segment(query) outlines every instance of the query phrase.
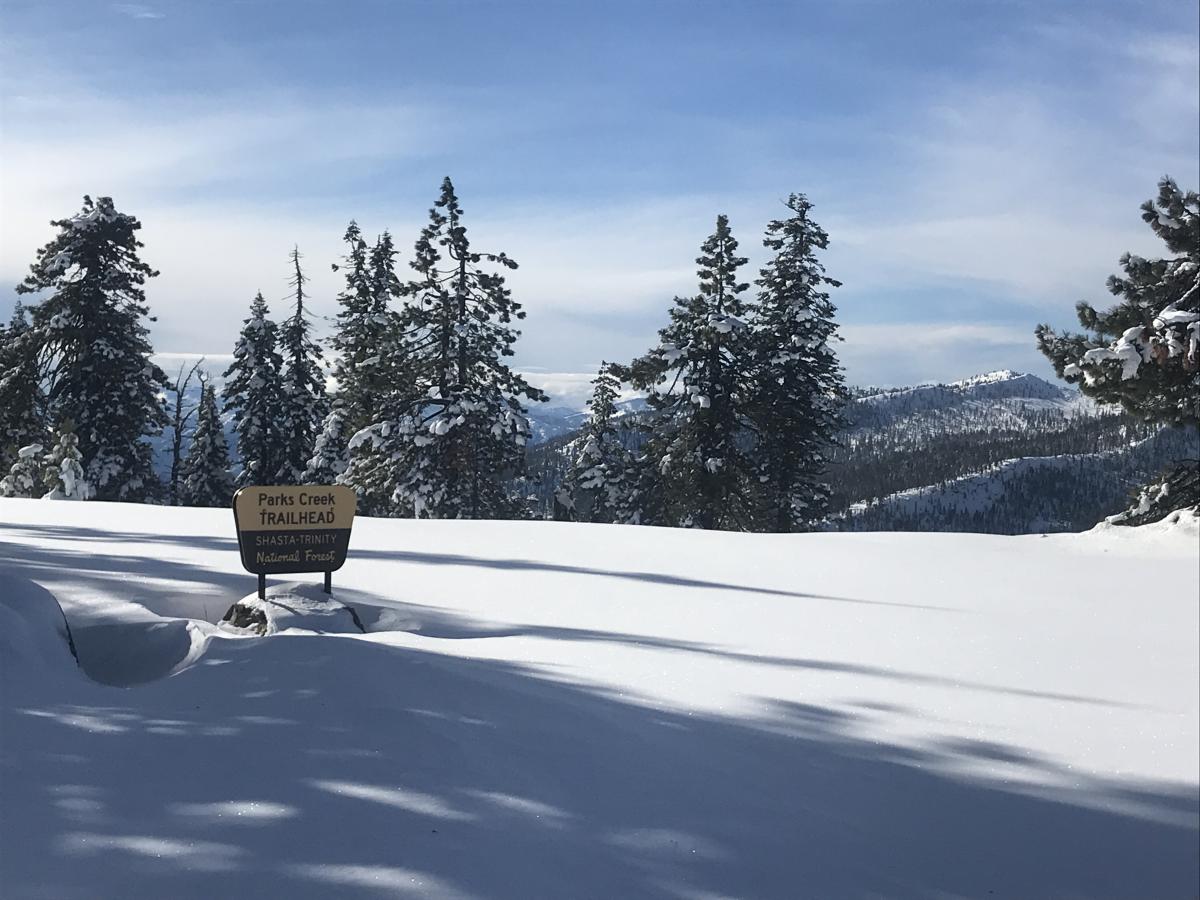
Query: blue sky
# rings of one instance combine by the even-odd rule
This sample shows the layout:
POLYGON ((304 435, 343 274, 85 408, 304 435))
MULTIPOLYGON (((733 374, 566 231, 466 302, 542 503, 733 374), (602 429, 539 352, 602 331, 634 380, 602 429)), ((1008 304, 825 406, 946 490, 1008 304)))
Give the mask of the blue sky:
POLYGON ((47 221, 77 209, 81 193, 109 194, 144 222, 145 258, 164 273, 150 287, 158 350, 227 353, 254 291, 280 301, 286 293, 286 253, 297 242, 314 275, 319 313, 332 313, 340 235, 352 216, 371 234, 388 227, 407 251, 444 174, 454 177, 478 246, 506 250, 522 264, 510 281, 529 312, 516 361, 524 368, 563 374, 592 372, 601 359, 626 359, 652 346, 673 294, 694 291, 694 256, 719 211, 728 213, 745 252, 758 264, 762 229, 789 191, 807 192, 833 240, 826 266, 846 285, 836 295, 846 340, 841 349, 852 382, 889 384, 954 378, 1001 366, 1046 372, 1031 343, 1038 321, 1069 325, 1076 299, 1105 300, 1103 281, 1125 249, 1157 252, 1136 211, 1164 172, 1196 187, 1200 101, 1196 2, 685 2, 383 2, 6 2, 0 15, 0 279, 13 285, 50 234, 47 221))

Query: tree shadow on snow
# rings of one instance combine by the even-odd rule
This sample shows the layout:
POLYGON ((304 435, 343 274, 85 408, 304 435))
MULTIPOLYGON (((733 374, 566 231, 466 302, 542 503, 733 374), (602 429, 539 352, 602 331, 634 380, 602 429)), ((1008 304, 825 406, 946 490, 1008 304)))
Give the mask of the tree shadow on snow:
POLYGON ((892 680, 925 686, 973 690, 986 693, 1118 708, 1144 708, 1137 705, 1091 696, 994 685, 852 662, 748 653, 702 642, 605 630, 526 624, 487 625, 438 607, 399 601, 381 605, 377 597, 351 589, 339 591, 339 599, 354 607, 367 632, 412 631, 428 638, 451 640, 515 637, 532 637, 550 640, 609 643, 638 648, 677 650, 732 661, 789 669, 840 673, 892 680))
POLYGON ((1077 780, 1071 789, 1035 788, 954 773, 948 763, 962 760, 1037 767, 1041 761, 997 744, 910 748, 857 736, 858 716, 849 708, 774 702, 753 718, 662 710, 507 663, 457 658, 346 637, 281 636, 214 643, 200 664, 172 678, 126 691, 78 680, 59 690, 38 688, 5 714, 1 877, 10 897, 478 897, 484 898, 863 897, 1188 897, 1197 892, 1197 799, 1194 788, 1077 780))
MULTIPOLYGON (((48 585, 61 580, 94 587, 129 599, 160 615, 190 617, 216 622, 232 603, 254 590, 253 576, 241 572, 235 540, 203 535, 110 532, 86 527, 23 523, 18 526, 0 527, 0 565, 15 574, 48 585), (228 565, 215 568, 160 553, 136 555, 94 553, 97 544, 123 543, 178 546, 185 550, 203 549, 228 554, 228 565), (80 550, 22 542, 25 535, 62 541, 79 541, 80 550)), ((352 559, 375 559, 419 565, 484 568, 505 571, 538 571, 629 580, 687 589, 721 590, 811 600, 947 612, 960 612, 954 608, 880 600, 851 598, 691 578, 672 574, 591 568, 541 561, 393 550, 354 549, 352 559)))
POLYGON ((606 569, 561 564, 543 561, 396 550, 354 550, 355 558, 369 558, 438 566, 475 567, 506 571, 538 571, 621 579, 668 586, 701 589, 735 591, 771 596, 818 600, 855 604, 896 607, 946 612, 960 612, 949 607, 878 600, 861 599, 699 579, 663 573, 606 569))

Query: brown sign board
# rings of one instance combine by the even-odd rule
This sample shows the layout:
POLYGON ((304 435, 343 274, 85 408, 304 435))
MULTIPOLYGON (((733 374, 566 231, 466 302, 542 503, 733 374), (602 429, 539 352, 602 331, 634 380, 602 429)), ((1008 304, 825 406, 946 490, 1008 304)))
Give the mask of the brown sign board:
POLYGON ((345 563, 357 499, 356 492, 345 486, 247 486, 238 490, 232 500, 242 564, 247 571, 261 575, 287 573, 336 571, 345 563))

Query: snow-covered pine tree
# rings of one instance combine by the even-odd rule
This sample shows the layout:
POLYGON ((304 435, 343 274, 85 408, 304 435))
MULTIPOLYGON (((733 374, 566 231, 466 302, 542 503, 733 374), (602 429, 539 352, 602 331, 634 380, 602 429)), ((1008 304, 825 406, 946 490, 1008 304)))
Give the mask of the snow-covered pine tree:
POLYGON ((42 479, 45 492, 42 499, 67 500, 89 500, 93 494, 92 486, 87 482, 82 465, 82 458, 73 424, 69 419, 60 424, 52 449, 44 457, 42 463, 42 479))
POLYGON ((384 370, 391 356, 387 351, 395 330, 395 314, 390 305, 400 294, 400 284, 395 272, 395 250, 390 234, 385 230, 369 253, 356 223, 352 221, 343 237, 349 248, 342 264, 333 266, 335 271, 344 270, 347 284, 337 299, 340 307, 336 321, 336 330, 330 342, 336 354, 334 373, 343 407, 339 417, 352 433, 369 424, 389 381, 384 370))
POLYGON ((714 233, 703 244, 698 258, 700 290, 694 297, 676 298, 669 325, 660 331, 661 345, 633 366, 636 380, 649 390, 649 405, 659 413, 645 450, 649 461, 657 467, 666 499, 669 524, 712 529, 748 530, 755 516, 754 498, 749 488, 754 465, 749 452, 752 432, 746 409, 751 393, 752 356, 746 319, 752 307, 741 296, 750 285, 737 281, 737 270, 748 261, 737 255, 737 245, 725 215, 719 215, 714 233))
POLYGON ((86 477, 99 499, 140 501, 157 495, 162 488, 152 470, 152 450, 146 438, 161 431, 167 422, 161 395, 166 385, 165 375, 152 361, 146 321, 148 314, 143 284, 157 273, 138 258, 142 244, 135 236, 142 224, 133 216, 117 212, 110 197, 84 198, 81 211, 73 217, 52 222, 60 233, 41 249, 17 293, 51 292, 32 308, 33 328, 44 363, 50 418, 74 421, 86 477))
POLYGON ((667 493, 667 484, 655 459, 648 454, 644 443, 642 452, 629 452, 627 463, 620 479, 620 488, 616 496, 613 521, 618 524, 664 526, 676 524, 672 518, 674 509, 667 493))
POLYGON ((214 386, 204 382, 192 441, 182 470, 181 498, 183 505, 203 507, 220 507, 229 505, 233 492, 233 480, 229 472, 230 464, 228 449, 221 421, 214 386))
POLYGON ((831 342, 836 340, 835 308, 825 288, 841 284, 826 276, 816 252, 828 247, 828 234, 809 217, 811 204, 803 194, 791 194, 787 201, 790 217, 769 222, 763 244, 775 254, 760 272, 758 300, 751 333, 755 382, 751 412, 755 430, 754 458, 762 507, 758 526, 768 531, 787 532, 809 529, 826 515, 829 488, 823 481, 827 453, 842 422, 844 380, 831 342))
POLYGON ((304 484, 325 485, 337 483, 347 469, 349 462, 348 444, 350 435, 347 425, 342 401, 340 395, 332 401, 330 410, 324 421, 321 433, 317 436, 313 456, 305 469, 304 484))
MULTIPOLYGON (((1047 325, 1039 325, 1036 332, 1039 349, 1049 358, 1059 376, 1077 385, 1084 394, 1104 403, 1119 404, 1130 414, 1151 423, 1195 429, 1200 423, 1200 195, 1195 191, 1181 191, 1171 178, 1161 179, 1157 199, 1146 201, 1141 208, 1143 220, 1164 243, 1171 256, 1150 260, 1127 252, 1120 259, 1123 274, 1110 276, 1106 287, 1121 302, 1101 313, 1084 301, 1076 306, 1079 322, 1090 334, 1057 334, 1047 325)), ((1148 522, 1181 508, 1200 508, 1200 478, 1194 476, 1200 462, 1185 459, 1144 491, 1129 514, 1118 520, 1128 523, 1148 522)))
POLYGON ((0 497, 33 498, 40 497, 43 489, 42 468, 43 445, 36 443, 19 448, 16 459, 5 476, 0 479, 0 497))
POLYGON ((505 360, 520 333, 510 323, 525 316, 500 275, 479 265, 484 261, 508 269, 517 265, 505 255, 472 250, 452 183, 448 177, 418 239, 412 265, 418 277, 403 288, 407 301, 400 314, 396 352, 402 359, 404 380, 379 409, 380 417, 351 440, 352 463, 344 478, 363 497, 387 498, 394 511, 432 518, 505 518, 522 514, 523 502, 508 495, 506 484, 523 465, 523 449, 531 430, 521 398, 538 403, 546 397, 509 368, 505 360))
POLYGON ((242 468, 236 480, 237 485, 267 485, 279 483, 276 478, 283 465, 283 445, 288 439, 281 426, 282 389, 281 384, 282 361, 277 348, 278 333, 276 324, 268 317, 268 307, 260 291, 255 297, 234 350, 234 360, 225 372, 224 400, 227 408, 232 410, 242 468))
POLYGON ((621 519, 622 506, 626 501, 628 471, 633 463, 618 431, 616 402, 620 394, 621 380, 613 366, 604 362, 593 382, 593 392, 589 406, 589 417, 575 442, 577 450, 572 464, 558 492, 557 503, 576 521, 610 523, 621 519))
POLYGON ((46 398, 42 388, 36 334, 30 328, 24 306, 18 300, 9 327, 0 326, 0 472, 7 472, 16 461, 19 448, 43 441, 46 436, 44 423, 46 398))
POLYGON ((275 484, 299 484, 303 482, 305 469, 312 456, 316 438, 326 414, 328 405, 321 348, 310 336, 311 327, 304 307, 305 296, 304 285, 310 280, 301 272, 299 248, 294 248, 289 258, 295 271, 289 283, 294 290, 295 306, 293 313, 281 326, 279 332, 279 348, 283 361, 281 384, 281 407, 278 412, 284 438, 281 448, 281 465, 276 475, 275 484))
POLYGON ((1082 392, 1104 403, 1119 403, 1134 416, 1166 424, 1196 424, 1200 419, 1200 198, 1195 191, 1182 192, 1170 178, 1162 179, 1157 200, 1142 204, 1142 217, 1173 255, 1151 260, 1127 252, 1121 257, 1122 275, 1109 276, 1107 287, 1121 302, 1101 313, 1082 300, 1076 307, 1080 323, 1090 334, 1057 334, 1046 324, 1037 329, 1039 347, 1066 381, 1078 384, 1082 392))

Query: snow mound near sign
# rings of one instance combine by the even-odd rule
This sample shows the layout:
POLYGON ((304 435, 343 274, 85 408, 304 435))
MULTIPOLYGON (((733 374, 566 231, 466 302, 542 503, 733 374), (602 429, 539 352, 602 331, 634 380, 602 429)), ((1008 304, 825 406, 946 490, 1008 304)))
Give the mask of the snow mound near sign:
POLYGON ((76 669, 75 648, 67 623, 57 599, 49 591, 32 581, 24 578, 12 577, 5 580, 0 596, 0 680, 7 684, 17 685, 29 678, 43 678, 46 669, 61 670, 76 669))
POLYGON ((264 600, 259 598, 256 592, 234 603, 226 613, 221 624, 222 630, 269 635, 291 630, 297 630, 318 633, 341 633, 362 634, 365 630, 355 610, 325 593, 320 585, 293 582, 269 587, 264 600))
POLYGON ((16 685, 74 676, 79 671, 100 684, 122 687, 145 683, 174 674, 191 665, 203 655, 213 628, 205 623, 184 619, 144 618, 115 618, 108 620, 81 616, 71 628, 56 596, 37 583, 0 571, 0 653, 0 676, 6 684, 16 685))

